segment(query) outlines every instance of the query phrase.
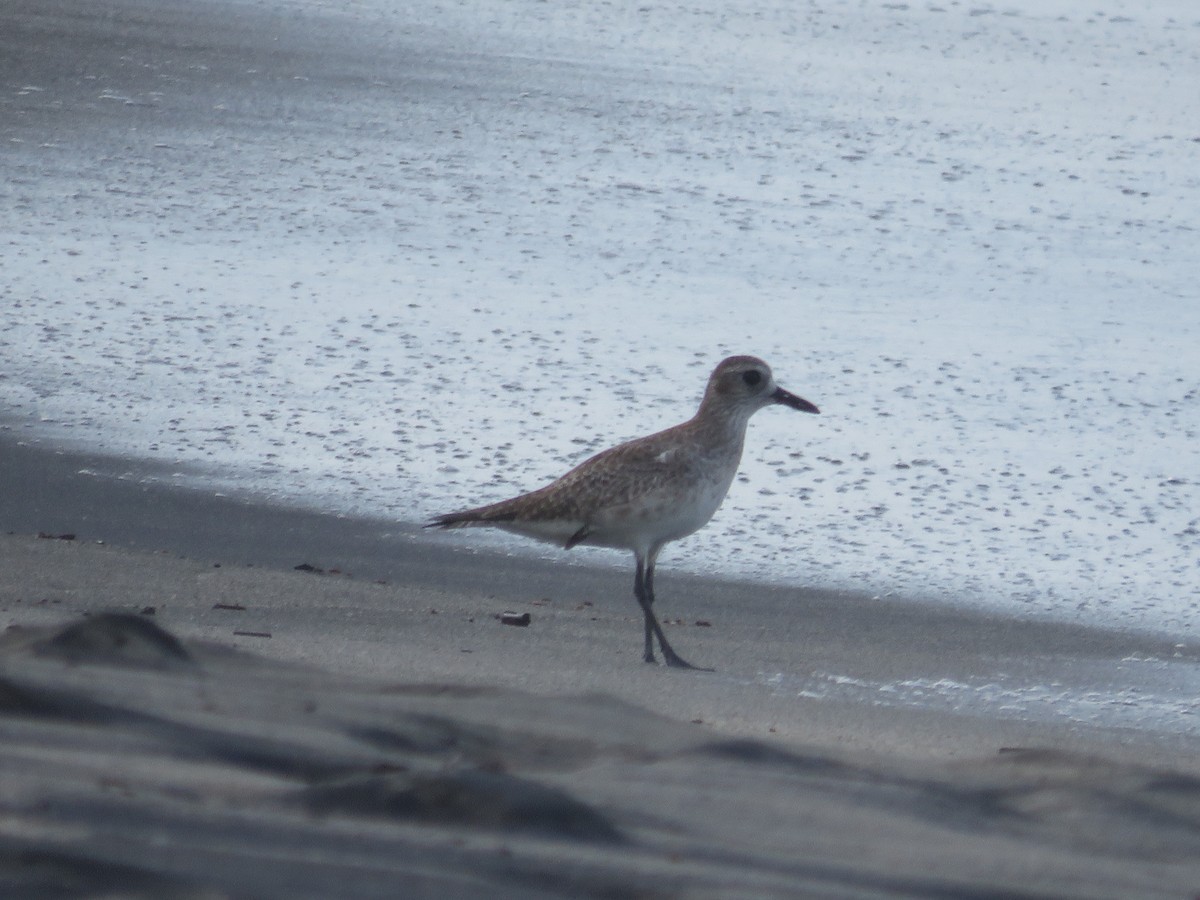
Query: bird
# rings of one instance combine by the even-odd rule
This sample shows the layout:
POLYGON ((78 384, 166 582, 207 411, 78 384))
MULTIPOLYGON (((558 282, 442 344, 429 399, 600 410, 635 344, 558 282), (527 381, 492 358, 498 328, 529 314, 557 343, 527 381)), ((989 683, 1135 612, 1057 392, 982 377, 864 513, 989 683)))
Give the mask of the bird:
POLYGON ((496 503, 436 516, 424 527, 446 529, 487 526, 558 544, 566 550, 583 544, 632 551, 635 561, 634 594, 644 617, 644 661, 655 664, 654 641, 658 642, 666 666, 696 669, 674 651, 653 611, 655 563, 664 545, 694 533, 710 520, 726 496, 739 466, 749 418, 762 408, 776 404, 815 415, 819 407, 777 385, 769 366, 756 356, 740 355, 724 359, 712 370, 697 412, 688 421, 598 452, 546 486, 496 503))

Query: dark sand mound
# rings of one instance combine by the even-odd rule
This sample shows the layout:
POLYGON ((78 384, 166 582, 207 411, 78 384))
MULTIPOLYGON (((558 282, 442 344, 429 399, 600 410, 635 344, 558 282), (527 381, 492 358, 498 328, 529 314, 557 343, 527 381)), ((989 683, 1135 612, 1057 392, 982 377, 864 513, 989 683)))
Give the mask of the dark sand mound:
POLYGON ((33 650, 40 656, 77 664, 88 663, 166 669, 191 665, 191 657, 177 638, 145 618, 126 613, 102 613, 65 627, 42 640, 33 643, 33 650))

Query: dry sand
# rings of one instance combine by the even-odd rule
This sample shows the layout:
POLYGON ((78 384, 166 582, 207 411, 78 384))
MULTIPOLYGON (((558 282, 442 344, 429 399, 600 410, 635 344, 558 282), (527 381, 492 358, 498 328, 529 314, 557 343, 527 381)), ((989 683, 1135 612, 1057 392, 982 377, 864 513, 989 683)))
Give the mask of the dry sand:
POLYGON ((955 896, 1193 897, 1200 888, 1200 764, 1186 735, 1031 718, 788 696, 767 689, 761 673, 831 668, 866 680, 1020 665, 1040 670, 1056 658, 1063 679, 1078 665, 1171 651, 1165 638, 997 619, 929 606, 675 577, 665 568, 659 582, 664 617, 712 623, 672 626, 674 641, 714 673, 680 672, 641 663, 639 622, 625 572, 486 556, 383 526, 156 487, 124 463, 125 479, 104 476, 105 460, 4 445, 0 475, 11 488, 1 509, 0 568, 0 607, 7 630, 0 651, 0 894, 5 896, 302 897, 359 896, 955 896), (528 627, 506 627, 495 617, 507 609, 532 616, 528 627))

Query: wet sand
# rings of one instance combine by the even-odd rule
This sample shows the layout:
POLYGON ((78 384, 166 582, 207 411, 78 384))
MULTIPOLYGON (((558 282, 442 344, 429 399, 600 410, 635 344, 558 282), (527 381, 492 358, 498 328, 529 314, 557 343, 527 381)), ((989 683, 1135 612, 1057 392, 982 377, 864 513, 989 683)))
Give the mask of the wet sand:
POLYGON ((160 485, 145 466, 4 443, 0 475, 12 488, 0 510, 0 603, 6 630, 0 655, 3 892, 122 893, 138 896, 603 896, 1193 896, 1200 883, 1200 767, 1190 735, 1033 716, 989 715, 983 706, 951 710, 782 692, 765 675, 835 671, 862 682, 969 675, 1019 665, 1052 679, 1138 654, 1179 653, 1166 638, 996 618, 941 607, 679 577, 664 569, 658 587, 675 644, 715 672, 680 672, 640 662, 640 624, 624 571, 472 553, 462 540, 433 540, 410 529, 284 509, 160 485), (525 628, 501 624, 504 611, 531 614, 525 628))

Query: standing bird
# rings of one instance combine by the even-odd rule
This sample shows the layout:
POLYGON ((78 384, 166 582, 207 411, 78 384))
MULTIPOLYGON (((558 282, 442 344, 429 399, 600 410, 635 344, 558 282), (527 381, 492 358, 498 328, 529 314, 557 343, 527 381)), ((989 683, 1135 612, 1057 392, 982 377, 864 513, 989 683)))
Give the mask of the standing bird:
POLYGON ((562 545, 566 549, 583 544, 631 550, 636 560, 634 592, 644 616, 644 660, 655 663, 653 641, 657 639, 667 666, 694 668, 673 651, 653 612, 653 578, 656 559, 664 544, 695 532, 711 519, 726 495, 739 466, 748 420, 759 409, 775 403, 813 414, 820 412, 815 405, 777 386, 766 362, 751 356, 733 356, 718 364, 709 378, 698 412, 690 420, 665 430, 603 450, 545 487, 504 501, 435 518, 426 527, 490 526, 562 545))

